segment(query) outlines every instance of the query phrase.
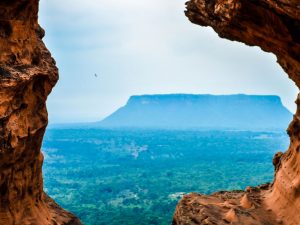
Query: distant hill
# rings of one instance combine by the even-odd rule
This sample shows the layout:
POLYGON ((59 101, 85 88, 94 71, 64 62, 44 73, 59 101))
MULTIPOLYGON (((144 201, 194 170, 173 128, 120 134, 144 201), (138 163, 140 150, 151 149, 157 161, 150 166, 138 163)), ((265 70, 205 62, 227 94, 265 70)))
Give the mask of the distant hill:
POLYGON ((103 127, 123 127, 179 129, 227 129, 250 130, 286 129, 292 118, 292 114, 283 106, 281 100, 278 96, 264 95, 245 95, 241 94, 233 95, 202 95, 180 94, 167 94, 165 95, 150 95, 132 96, 124 107, 122 107, 100 122, 99 125, 103 127))

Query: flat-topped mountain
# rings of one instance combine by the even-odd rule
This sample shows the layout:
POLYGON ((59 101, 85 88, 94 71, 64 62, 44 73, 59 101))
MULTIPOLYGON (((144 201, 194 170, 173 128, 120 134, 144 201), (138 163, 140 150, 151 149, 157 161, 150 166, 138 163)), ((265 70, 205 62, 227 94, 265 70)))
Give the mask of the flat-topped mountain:
POLYGON ((100 122, 100 125, 106 127, 127 127, 150 128, 164 128, 187 129, 191 128, 210 129, 239 129, 254 130, 261 129, 265 130, 270 129, 285 129, 288 123, 292 119, 292 115, 282 104, 281 100, 278 96, 266 95, 245 95, 241 94, 233 95, 203 95, 181 94, 167 94, 163 95, 150 95, 132 96, 124 107, 122 107, 100 122))

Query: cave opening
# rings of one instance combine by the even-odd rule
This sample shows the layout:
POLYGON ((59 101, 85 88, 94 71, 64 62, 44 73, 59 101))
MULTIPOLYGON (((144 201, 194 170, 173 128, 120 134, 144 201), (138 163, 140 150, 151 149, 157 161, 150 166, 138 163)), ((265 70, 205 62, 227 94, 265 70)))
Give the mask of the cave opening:
MULTIPOLYGON (((47 31, 45 42, 57 60, 57 65, 43 42, 44 31, 38 24, 39 0, 8 1, 0 2, 0 113, 0 224, 35 224, 82 225, 79 219, 56 204, 53 199, 80 217, 85 224, 171 224, 175 225, 190 224, 276 224, 294 225, 300 222, 299 208, 300 170, 299 164, 300 132, 299 107, 288 128, 290 146, 284 128, 277 130, 259 130, 223 128, 219 129, 151 129, 117 129, 93 127, 92 122, 114 111, 113 104, 117 104, 116 95, 134 95, 128 103, 135 111, 167 101, 160 96, 136 96, 137 94, 170 93, 201 93, 228 94, 234 92, 253 94, 279 94, 286 105, 289 94, 298 92, 280 75, 282 71, 274 67, 275 58, 253 48, 221 40, 209 29, 198 29, 187 22, 182 15, 184 1, 170 2, 129 0, 125 2, 118 0, 97 2, 90 0, 84 2, 64 1, 41 1, 39 21, 47 31), (61 80, 48 101, 50 122, 43 144, 44 156, 40 149, 49 119, 45 101, 58 80, 58 70, 56 66, 60 68, 61 80), (273 171, 271 161, 275 149, 285 150, 289 144, 288 151, 276 154, 273 159, 275 174, 273 183, 259 185, 272 180, 273 171), (85 122, 89 124, 57 125, 52 123, 85 122), (42 166, 44 158, 44 182, 42 175, 42 166), (210 194, 218 189, 223 191, 210 194), (205 194, 188 193, 194 191, 205 194), (258 185, 253 188, 245 185, 258 185)), ((267 52, 273 52, 279 64, 299 88, 299 5, 297 0, 263 1, 247 1, 243 0, 217 1, 189 0, 185 13, 191 22, 203 26, 210 26, 220 37, 259 47, 267 52)), ((257 119, 257 110, 267 105, 272 105, 272 110, 267 111, 268 118, 261 120, 260 124, 268 122, 273 125, 279 121, 278 109, 287 111, 277 96, 251 96, 255 103, 263 100, 264 104, 250 104, 249 95, 234 95, 239 102, 235 110, 223 112, 225 108, 232 104, 232 99, 222 106, 221 117, 211 111, 201 116, 212 123, 230 116, 253 125, 251 118, 241 116, 242 109, 257 119), (247 104, 242 106, 241 98, 247 98, 247 104)), ((185 104, 173 108, 171 113, 164 107, 158 119, 169 118, 179 113, 189 119, 211 104, 212 95, 176 95, 170 96, 183 99, 185 104), (194 107, 195 98, 207 99, 199 111, 194 107), (187 106, 191 106, 191 114, 187 114, 187 106)), ((151 118, 156 114, 143 111, 142 115, 151 118)), ((126 106, 117 111, 124 113, 126 106)), ((295 103, 299 106, 299 95, 295 103)), ((183 117, 178 117, 183 125, 183 117)))
MULTIPOLYGON (((118 141, 110 141, 102 137, 99 145, 99 142, 97 142, 97 136, 93 136, 92 141, 87 138, 90 137, 92 128, 85 131, 84 133, 77 132, 77 126, 66 129, 72 130, 73 134, 66 134, 66 130, 63 130, 60 128, 56 130, 55 125, 52 126, 54 131, 49 134, 48 136, 46 135, 46 146, 47 152, 45 152, 46 159, 47 161, 45 162, 46 166, 53 165, 55 164, 54 161, 59 162, 63 164, 67 162, 65 156, 62 156, 60 149, 69 149, 69 154, 74 157, 72 163, 77 166, 76 162, 86 162, 87 165, 89 161, 91 163, 91 160, 90 156, 101 158, 104 162, 111 161, 107 164, 103 163, 101 168, 94 163, 94 167, 85 166, 83 171, 81 171, 82 174, 80 176, 73 171, 79 172, 78 168, 74 166, 69 167, 72 169, 68 171, 66 169, 60 170, 60 174, 67 174, 76 179, 76 182, 73 182, 68 186, 68 195, 60 194, 61 190, 55 190, 51 196, 54 197, 58 202, 70 210, 76 212, 78 215, 85 219, 85 221, 88 221, 89 215, 86 215, 83 209, 91 208, 94 212, 103 213, 103 211, 96 211, 105 207, 108 208, 107 215, 113 211, 114 211, 113 207, 121 207, 122 209, 121 211, 123 212, 121 214, 122 216, 126 215, 125 219, 131 218, 133 215, 138 215, 146 213, 142 206, 142 209, 136 205, 138 205, 140 195, 143 196, 145 191, 149 192, 149 199, 159 199, 158 201, 162 207, 159 207, 160 212, 167 212, 170 213, 168 206, 173 204, 172 207, 174 207, 174 203, 184 194, 192 191, 202 192, 208 194, 211 192, 204 188, 198 190, 191 188, 186 192, 172 190, 168 195, 165 195, 170 202, 165 202, 162 199, 159 199, 159 196, 156 193, 153 193, 146 188, 142 184, 137 185, 132 188, 131 186, 132 184, 128 184, 128 182, 132 177, 138 176, 144 179, 141 180, 146 183, 147 181, 145 178, 151 177, 152 181, 149 182, 148 187, 151 187, 151 183, 154 183, 155 179, 157 180, 157 177, 153 176, 153 174, 157 176, 159 172, 154 170, 152 175, 144 171, 138 174, 128 173, 128 177, 125 174, 123 179, 126 181, 120 185, 120 188, 112 187, 111 185, 104 184, 103 181, 93 175, 95 175, 95 168, 100 169, 97 171, 99 174, 104 174, 104 171, 112 171, 112 174, 114 176, 122 174, 120 171, 114 167, 119 167, 120 165, 116 163, 117 160, 108 160, 107 158, 103 158, 102 154, 99 155, 85 146, 90 146, 96 142, 96 147, 94 146, 94 150, 99 150, 100 147, 98 146, 104 143, 105 145, 100 148, 106 148, 107 152, 104 153, 105 157, 109 157, 115 154, 115 152, 110 152, 112 147, 116 149, 125 149, 125 154, 123 152, 121 156, 118 160, 125 160, 127 164, 139 168, 141 170, 141 163, 129 160, 131 156, 135 161, 137 157, 144 157, 143 153, 148 153, 151 148, 149 146, 154 145, 151 142, 146 144, 140 144, 147 140, 156 139, 148 133, 143 133, 144 136, 141 139, 131 139, 127 137, 121 137, 124 132, 112 134, 116 136, 111 136, 123 140, 124 138, 126 141, 128 138, 131 141, 120 144, 118 141), (86 201, 81 204, 81 208, 76 208, 76 206, 72 203, 70 205, 67 205, 68 200, 70 204, 71 201, 70 199, 80 199, 80 196, 74 192, 71 191, 77 189, 84 184, 87 185, 88 183, 94 183, 92 189, 95 189, 103 194, 103 196, 96 195, 95 200, 105 197, 108 203, 100 202, 100 201, 91 203, 90 201, 86 201), (78 155, 82 154, 82 149, 90 155, 84 159, 78 155), (66 145, 66 139, 69 139, 70 143, 75 144, 76 143, 76 148, 66 145), (93 179, 79 182, 82 177, 93 177, 93 179), (130 213, 122 211, 125 208, 133 207, 132 212, 129 212, 130 213), (55 141, 55 144, 50 142, 55 141), (56 146, 53 148, 50 145, 56 146), (88 141, 85 141, 83 139, 87 139, 88 141), (47 141, 49 146, 47 146, 47 141)), ((257 64, 253 64, 250 67, 255 68, 261 68, 257 70, 245 69, 245 64, 249 63, 249 61, 254 60, 260 61, 255 58, 258 57, 261 59, 258 52, 245 54, 244 62, 242 61, 240 53, 234 56, 235 52, 231 52, 235 48, 230 45, 226 41, 221 44, 225 46, 223 51, 226 53, 221 58, 227 63, 232 60, 235 66, 228 70, 223 68, 219 70, 219 76, 221 79, 217 81, 214 81, 212 83, 207 82, 206 85, 215 85, 216 83, 222 83, 222 85, 218 86, 221 89, 223 83, 226 83, 226 78, 228 78, 228 73, 233 72, 236 70, 239 71, 239 75, 236 75, 235 80, 231 82, 231 85, 233 87, 244 83, 247 78, 249 79, 249 82, 246 82, 249 85, 248 88, 252 85, 261 85, 262 89, 266 83, 268 88, 273 88, 273 85, 280 83, 279 88, 284 87, 282 84, 281 75, 271 80, 275 80, 273 82, 270 82, 269 77, 270 74, 274 78, 274 73, 281 73, 281 70, 275 69, 273 67, 265 67, 262 64, 265 64, 256 62, 257 64), (263 68, 266 70, 261 73, 266 76, 264 79, 259 80, 259 82, 251 79, 250 74, 246 78, 240 75, 244 70, 252 71, 253 74, 263 68), (226 76, 220 75, 220 71, 224 72, 225 70, 227 73, 226 76), (239 66, 236 66, 236 62, 239 61, 239 66)), ((99 83, 97 83, 98 81, 95 81, 96 76, 91 76, 91 74, 94 75, 95 68, 98 68, 98 66, 93 65, 91 68, 86 69, 88 66, 87 62, 78 62, 70 71, 68 68, 63 68, 64 61, 62 58, 60 62, 58 61, 58 65, 61 65, 62 67, 61 71, 64 74, 76 74, 67 81, 67 79, 65 80, 66 83, 70 83, 74 85, 63 85, 68 88, 67 91, 71 91, 68 93, 73 95, 70 95, 69 100, 62 101, 60 98, 61 94, 65 92, 61 90, 61 93, 58 93, 56 97, 54 92, 53 98, 56 98, 53 102, 55 102, 53 107, 61 108, 56 106, 60 106, 66 104, 66 102, 73 103, 68 106, 79 109, 81 114, 87 113, 86 109, 97 104, 98 98, 90 97, 94 101, 87 101, 87 98, 82 98, 81 95, 89 89, 96 91, 93 88, 98 88, 99 83), (82 105, 77 105, 78 99, 82 98, 82 102, 87 101, 87 103, 82 105), (88 78, 78 77, 88 72, 88 78), (74 83, 79 83, 80 85, 76 86, 74 83), (83 83, 85 87, 81 88, 83 83), (85 69, 79 69, 80 67, 85 69), (70 81, 72 78, 74 81, 70 81)), ((145 86, 149 85, 151 87, 158 84, 157 83, 164 83, 167 89, 171 79, 174 80, 176 88, 168 88, 172 94, 173 90, 178 90, 177 84, 178 86, 182 86, 183 80, 192 80, 195 83, 196 77, 200 75, 197 72, 191 77, 188 76, 188 78, 184 77, 180 77, 178 78, 173 75, 176 73, 172 70, 168 71, 169 68, 179 62, 177 60, 181 59, 180 57, 178 59, 172 59, 172 61, 163 61, 163 64, 168 66, 159 69, 165 70, 164 74, 167 74, 166 77, 160 77, 154 80, 151 80, 149 78, 146 78, 146 82, 139 80, 140 79, 134 76, 125 76, 125 79, 116 76, 114 79, 121 79, 120 83, 122 84, 133 83, 133 80, 138 80, 141 84, 145 86)), ((268 138, 270 142, 270 146, 267 147, 268 149, 279 150, 280 149, 275 149, 277 145, 280 148, 284 150, 287 149, 288 142, 282 140, 285 138, 282 136, 271 136, 268 132, 264 132, 258 135, 257 134, 250 134, 251 139, 248 139, 251 141, 251 144, 256 143, 256 141, 261 144, 260 141, 268 143, 268 138)), ((238 164, 240 167, 235 168, 233 171, 240 171, 242 167, 245 170, 243 162, 248 161, 244 159, 245 155, 247 154, 247 151, 252 154, 247 155, 248 159, 255 160, 251 157, 259 155, 260 149, 257 152, 251 152, 253 149, 246 149, 246 154, 245 151, 240 151, 239 154, 243 155, 233 163, 238 164)), ((106 70, 106 73, 112 75, 117 72, 121 74, 126 71, 125 75, 129 75, 129 73, 137 73, 141 71, 135 67, 136 63, 130 64, 129 68, 123 67, 123 71, 110 68, 106 70)), ((199 167, 191 167, 191 171, 185 175, 189 174, 190 177, 198 177, 199 180, 204 180, 203 177, 205 177, 205 173, 199 173, 205 166, 198 162, 199 167), (198 172, 196 174, 192 172, 198 172)), ((66 179, 65 181, 63 177, 58 179, 53 177, 57 177, 58 175, 52 175, 52 178, 54 181, 46 181, 46 190, 50 191, 47 189, 47 185, 57 186, 64 184, 66 188, 69 181, 66 179)), ((235 187, 225 186, 214 187, 209 187, 210 190, 236 189, 241 189, 245 187, 242 184, 238 184, 235 187)), ((73 40, 73 43, 65 48, 70 48, 75 46, 79 48, 75 50, 77 51, 77 54, 82 54, 81 52, 86 45, 80 46, 78 40, 73 40)), ((60 121, 64 121, 70 119, 69 121, 73 122, 76 117, 72 113, 77 112, 74 110, 70 113, 71 110, 67 111, 65 118, 60 118, 60 121)), ((191 65, 195 66, 195 68, 199 69, 198 63, 194 62, 191 64, 188 62, 183 63, 182 67, 177 70, 182 73, 186 71, 186 67, 189 67, 191 65)), ((219 133, 208 134, 219 138, 219 147, 222 146, 225 149, 229 147, 225 144, 226 143, 222 137, 217 136, 220 135, 219 133)), ((229 168, 225 168, 228 166, 224 161, 223 167, 218 164, 218 168, 212 169, 217 165, 210 165, 210 170, 221 171, 224 171, 229 168)), ((128 46, 120 46, 126 48, 142 48, 147 45, 139 43, 139 45, 135 45, 135 43, 131 43, 128 46)), ((217 52, 218 50, 202 46, 207 49, 206 56, 210 56, 211 58, 215 58, 215 55, 212 55, 212 52, 217 52)), ((157 215, 152 215, 147 221, 159 221, 160 224, 164 224, 164 221, 158 219, 160 216, 157 215)), ((166 170, 163 176, 171 178, 170 180, 174 179, 174 171, 166 170)), ((160 157, 168 157, 171 158, 174 157, 175 158, 178 157, 180 159, 181 156, 179 152, 178 155, 175 154, 175 156, 169 153, 163 154, 160 157)), ((258 177, 252 185, 258 185, 259 183, 263 183, 266 175, 263 175, 260 181, 258 177)), ((270 174, 270 167, 271 164, 270 156, 276 152, 269 152, 270 154, 268 155, 269 165, 268 167, 269 169, 267 173, 270 174)), ((246 134, 246 137, 243 136, 244 134, 238 137, 238 139, 233 139, 233 141, 238 142, 238 140, 245 138, 249 138, 249 134, 246 134)), ((93 61, 96 57, 92 54, 87 54, 88 61, 93 61)), ((122 67, 122 57, 114 59, 114 63, 117 62, 122 67)), ((160 62, 157 61, 146 62, 153 67, 160 62)), ((69 41, 70 36, 74 36, 74 30, 69 31, 70 33, 66 35, 69 41)), ((247 173, 255 173, 255 169, 258 169, 253 167, 249 168, 249 171, 247 173)), ((217 64, 214 63, 209 64, 210 71, 213 71, 215 68, 212 67, 217 64)), ((237 180, 252 180, 248 177, 239 177, 237 180)), ((76 56, 76 54, 70 57, 73 57, 74 61, 83 59, 76 56)), ((214 173, 213 177, 222 177, 222 173, 214 173)), ((193 51, 194 43, 185 51, 193 51)), ((199 155, 194 158, 201 161, 201 156, 206 155, 203 152, 201 156, 199 155)), ((103 78, 106 83, 116 85, 116 83, 110 83, 111 81, 107 80, 107 78, 103 78)), ((259 161, 254 167, 260 167, 263 163, 259 161)), ((125 58, 138 55, 131 55, 127 53, 124 55, 125 58)), ((273 66, 275 60, 274 57, 271 57, 267 60, 273 61, 272 63, 273 66)), ((185 56, 188 54, 181 49, 179 52, 185 56)), ((213 146, 221 156, 220 152, 222 149, 218 149, 217 146, 213 146)), ((133 90, 138 92, 137 93, 141 93, 142 89, 137 88, 133 90)), ((214 48, 218 49, 220 46, 215 43, 213 43, 214 48)), ((179 134, 184 136, 187 138, 191 138, 185 132, 184 134, 179 134)), ((132 136, 138 135, 133 132, 128 134, 132 138, 132 136)), ((297 90, 294 89, 291 92, 294 97, 297 90)), ((195 37, 191 39, 184 39, 188 41, 192 40, 195 41, 197 39, 195 37)), ((226 177, 234 177, 234 174, 227 174, 226 177)), ((154 53, 150 51, 146 52, 146 55, 150 55, 154 53)), ((158 73, 160 71, 157 69, 152 71, 152 73, 158 73)), ((170 134, 163 134, 172 140, 170 134)), ((280 91, 287 90, 287 86, 289 86, 291 83, 285 86, 285 89, 282 89, 280 91)), ((55 28, 52 35, 54 37, 58 32, 55 32, 55 28)), ((145 73, 145 71, 142 71, 146 76, 150 77, 150 74, 145 73)), ((101 106, 108 104, 103 100, 101 106)), ((60 56, 57 52, 55 57, 59 59, 60 56)), ((89 110, 93 109, 95 112, 98 108, 96 107, 91 108, 89 110)), ((193 58, 197 56, 194 51, 192 55, 193 58)), ((234 134, 233 137, 227 137, 229 140, 232 141, 230 138, 236 138, 234 134)), ((223 159, 229 159, 228 156, 221 155, 224 157, 223 159)), ((177 174, 178 177, 176 179, 178 180, 183 178, 177 174)), ((101 61, 96 59, 94 63, 99 63, 101 61)), ((203 55, 198 57, 202 60, 204 59, 203 55)), ((208 183, 213 183, 211 180, 207 181, 206 186, 208 183)), ((94 121, 93 117, 89 118, 90 121, 94 121)), ((179 171, 187 168, 180 167, 179 171)), ((144 66, 143 61, 138 64, 144 66)), ((164 143, 165 139, 160 139, 160 141, 164 143)), ((196 144, 193 142, 189 144, 192 146, 196 144)), ((142 59, 145 60, 144 56, 142 51, 142 59)), ((208 145, 213 145, 213 143, 208 142, 208 145)), ((154 165, 148 164, 147 167, 150 167, 154 165)), ((87 44, 87 48, 93 48, 87 44)), ((163 54, 169 56, 169 52, 163 54)), ((106 69, 107 65, 101 65, 106 69)), ((80 122, 82 122, 84 118, 80 118, 80 122)), ((148 208, 149 211, 152 210, 151 206, 148 208)), ((155 187, 149 189, 157 190, 155 187)), ((236 52, 238 48, 242 48, 241 45, 236 49, 236 52)), ((116 54, 109 53, 116 57, 116 54)), ((102 135, 105 135, 104 133, 109 132, 106 130, 102 135)), ((53 43, 49 42, 49 45, 53 45, 53 43)), ((206 133, 203 138, 207 138, 206 133)), ((94 92, 89 93, 93 96, 94 92)), ((167 151, 166 149, 162 148, 163 151, 167 151)), ((150 155, 150 158, 156 156, 150 155)), ((125 169, 133 169, 129 167, 125 169)), ((193 160, 188 157, 188 160, 193 160)), ((213 75, 209 74, 211 78, 213 75)), ((172 166, 173 164, 166 164, 172 166)), ((270 181, 272 178, 268 177, 270 181)), ((135 181, 134 184, 139 183, 135 181)), ((150 48, 154 47, 150 45, 150 48)), ((274 92, 278 93, 277 90, 274 92)), ((53 47, 58 49, 58 47, 53 47)), ((62 74, 62 79, 64 79, 62 74)), ((196 85, 192 87, 195 88, 196 85)), ((106 177, 105 179, 110 179, 106 177)), ((154 55, 155 58, 157 55, 154 55)), ((205 78, 206 81, 208 78, 205 78)), ((62 112, 56 113, 59 114, 62 112)), ((263 146, 266 149, 266 146, 263 146)), ((171 186, 171 183, 168 183, 171 186)), ((211 34, 208 35, 210 37, 211 34)))

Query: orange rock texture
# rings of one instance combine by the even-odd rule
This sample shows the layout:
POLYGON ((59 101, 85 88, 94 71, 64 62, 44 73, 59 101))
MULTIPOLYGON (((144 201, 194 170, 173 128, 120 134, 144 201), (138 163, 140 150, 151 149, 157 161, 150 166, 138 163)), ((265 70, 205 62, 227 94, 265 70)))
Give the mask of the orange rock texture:
MULTIPOLYGON (((298 109, 287 130, 290 137, 290 146, 286 153, 277 153, 272 161, 275 167, 275 177, 273 183, 255 188, 248 187, 246 191, 232 192, 219 192, 209 196, 194 194, 184 196, 177 206, 173 220, 173 225, 202 224, 214 224, 218 225, 227 224, 269 224, 300 225, 300 95, 296 101, 298 109)), ((277 57, 278 62, 291 79, 300 88, 300 0, 192 0, 187 3, 186 15, 191 22, 204 26, 210 26, 218 33, 221 38, 242 42, 250 46, 258 46, 264 51, 274 53, 277 57)))
POLYGON ((46 100, 58 78, 58 72, 54 60, 42 41, 45 32, 38 24, 38 0, 1 0, 0 5, 0 135, 0 225, 47 225, 54 224, 58 225, 67 224, 80 225, 80 221, 75 216, 61 208, 43 192, 42 166, 43 158, 41 147, 43 137, 48 120, 46 105, 46 100))

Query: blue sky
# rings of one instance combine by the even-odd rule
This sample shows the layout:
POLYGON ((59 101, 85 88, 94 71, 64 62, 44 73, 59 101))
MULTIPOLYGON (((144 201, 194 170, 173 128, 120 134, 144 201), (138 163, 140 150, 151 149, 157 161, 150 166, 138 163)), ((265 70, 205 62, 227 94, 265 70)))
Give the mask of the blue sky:
POLYGON ((54 0, 41 0, 40 7, 39 22, 46 31, 45 43, 55 58, 60 71, 60 80, 48 99, 49 123, 64 123, 98 121, 126 103, 129 96, 139 94, 187 93, 200 94, 204 93, 219 94, 232 94, 236 93, 257 94, 272 94, 279 95, 282 99, 284 104, 294 113, 295 109, 294 100, 297 94, 297 88, 282 70, 277 63, 274 55, 263 52, 258 47, 249 47, 237 42, 231 42, 220 38, 209 28, 204 28, 190 23, 183 13, 185 0, 112 0, 108 1, 100 0, 66 0, 62 1, 54 0))

